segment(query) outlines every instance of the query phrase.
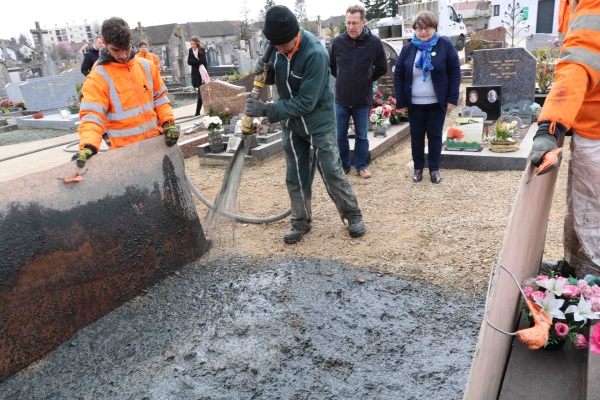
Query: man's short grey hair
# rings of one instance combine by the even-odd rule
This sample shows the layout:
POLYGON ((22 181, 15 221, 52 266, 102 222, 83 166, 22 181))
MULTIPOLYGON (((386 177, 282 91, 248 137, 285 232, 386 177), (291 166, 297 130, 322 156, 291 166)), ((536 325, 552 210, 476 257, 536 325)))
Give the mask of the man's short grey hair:
POLYGON ((97 39, 102 39, 102 35, 97 35, 96 37, 95 35, 94 41, 99 40, 97 39))
POLYGON ((346 14, 350 13, 351 14, 358 13, 356 12, 360 13, 360 19, 364 21, 366 14, 366 9, 364 5, 362 4, 356 4, 348 7, 346 11, 346 14))

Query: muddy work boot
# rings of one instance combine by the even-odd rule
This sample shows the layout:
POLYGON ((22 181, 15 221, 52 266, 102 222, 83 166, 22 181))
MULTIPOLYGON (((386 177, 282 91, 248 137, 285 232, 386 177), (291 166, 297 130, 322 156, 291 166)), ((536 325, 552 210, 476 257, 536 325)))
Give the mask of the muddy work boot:
POLYGON ((292 228, 285 233, 284 238, 284 242, 287 244, 294 244, 300 241, 304 235, 304 234, 308 233, 311 229, 311 225, 309 224, 299 226, 292 226, 292 228))
POLYGON ((350 217, 348 220, 348 225, 349 233, 350 237, 354 238, 362 236, 366 231, 366 229, 362 220, 362 219, 361 215, 357 217, 350 217))

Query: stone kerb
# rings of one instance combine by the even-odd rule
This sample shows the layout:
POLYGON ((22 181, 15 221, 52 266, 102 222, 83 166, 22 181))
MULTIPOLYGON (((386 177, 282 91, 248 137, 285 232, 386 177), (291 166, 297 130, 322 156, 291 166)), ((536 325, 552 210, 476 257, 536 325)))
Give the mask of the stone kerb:
POLYGON ((222 81, 213 81, 200 87, 201 93, 204 104, 205 114, 211 104, 217 116, 227 107, 229 107, 231 115, 236 115, 243 112, 245 107, 246 101, 245 97, 239 95, 246 92, 246 88, 242 86, 238 86, 222 81))

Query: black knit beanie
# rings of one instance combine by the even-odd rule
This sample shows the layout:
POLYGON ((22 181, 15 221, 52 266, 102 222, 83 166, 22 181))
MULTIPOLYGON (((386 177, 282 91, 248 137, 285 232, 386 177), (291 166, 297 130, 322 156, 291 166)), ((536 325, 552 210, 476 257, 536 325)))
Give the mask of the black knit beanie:
POLYGON ((267 40, 274 45, 283 45, 293 40, 297 35, 299 31, 299 25, 297 19, 290 9, 284 6, 276 5, 267 10, 265 18, 265 24, 263 32, 267 40))

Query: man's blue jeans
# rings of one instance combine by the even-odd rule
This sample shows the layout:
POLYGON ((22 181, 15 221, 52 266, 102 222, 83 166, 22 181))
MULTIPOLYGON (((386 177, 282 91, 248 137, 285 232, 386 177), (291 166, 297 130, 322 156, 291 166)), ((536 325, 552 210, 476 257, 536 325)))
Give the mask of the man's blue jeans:
POLYGON ((348 137, 349 121, 351 116, 354 123, 356 136, 354 150, 354 166, 357 172, 366 169, 366 165, 369 148, 369 144, 367 136, 368 120, 371 107, 369 106, 355 108, 342 106, 336 103, 337 135, 337 141, 343 168, 347 170, 352 166, 350 158, 350 151, 348 137))

